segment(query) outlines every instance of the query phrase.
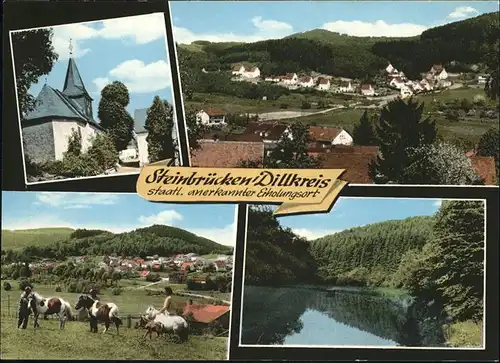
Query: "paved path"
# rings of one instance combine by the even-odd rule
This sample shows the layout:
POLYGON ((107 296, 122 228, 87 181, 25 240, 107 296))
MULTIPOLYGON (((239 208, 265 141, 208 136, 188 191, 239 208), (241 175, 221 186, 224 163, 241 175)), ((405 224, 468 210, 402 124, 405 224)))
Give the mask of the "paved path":
POLYGON ((231 302, 210 296, 197 294, 185 292, 183 291, 179 291, 175 293, 178 295, 192 297, 205 299, 212 300, 218 300, 228 305, 231 305, 231 302))

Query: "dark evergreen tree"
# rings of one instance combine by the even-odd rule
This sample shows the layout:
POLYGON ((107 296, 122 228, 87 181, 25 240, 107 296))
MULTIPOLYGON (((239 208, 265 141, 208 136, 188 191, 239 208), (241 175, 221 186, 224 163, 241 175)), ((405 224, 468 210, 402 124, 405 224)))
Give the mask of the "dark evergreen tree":
POLYGON ((369 116, 367 111, 365 110, 358 124, 354 126, 353 135, 354 143, 358 145, 364 145, 368 146, 377 145, 377 138, 375 134, 374 127, 373 123, 370 116, 369 116))
POLYGON ((149 162, 154 162, 175 157, 174 156, 174 141, 172 137, 173 123, 173 109, 166 101, 162 101, 159 96, 155 96, 152 104, 147 112, 147 117, 145 125, 145 129, 148 131, 148 135, 146 139, 148 143, 148 148, 149 162))
POLYGON ((436 139, 437 132, 435 122, 427 118, 422 121, 422 116, 424 104, 416 102, 411 99, 407 102, 401 99, 398 99, 391 102, 382 109, 379 121, 376 127, 376 131, 380 153, 377 157, 375 161, 370 164, 370 175, 373 181, 377 183, 381 183, 394 182, 399 176, 402 170, 406 169, 410 161, 408 153, 408 148, 414 148, 433 143, 436 139))
POLYGON ((100 120, 100 125, 104 128, 111 138, 115 147, 119 151, 124 150, 128 145, 133 136, 134 120, 127 111, 126 108, 130 101, 128 89, 124 84, 118 81, 114 81, 114 82, 105 86, 101 92, 101 99, 98 108, 98 117, 100 120))
POLYGON ((432 244, 435 245, 434 253, 429 260, 429 264, 433 268, 431 277, 435 282, 436 293, 442 298, 448 314, 452 317, 459 320, 466 320, 470 319, 481 320, 483 315, 483 294, 485 259, 484 255, 485 235, 484 226, 485 206, 483 201, 444 201, 436 218, 436 224, 434 228, 432 244))
POLYGON ((296 123, 291 125, 284 136, 280 139, 275 148, 273 148, 269 156, 264 157, 263 161, 255 160, 242 161, 240 164, 241 167, 257 167, 262 164, 265 168, 283 168, 312 169, 321 167, 320 160, 308 154, 308 145, 312 140, 310 136, 308 126, 301 123, 296 123))
POLYGON ((16 32, 12 33, 12 42, 18 99, 21 116, 25 116, 29 112, 33 110, 35 106, 35 99, 32 95, 28 93, 30 87, 38 82, 41 76, 49 74, 58 58, 58 54, 56 53, 52 44, 53 28, 40 29, 16 32))

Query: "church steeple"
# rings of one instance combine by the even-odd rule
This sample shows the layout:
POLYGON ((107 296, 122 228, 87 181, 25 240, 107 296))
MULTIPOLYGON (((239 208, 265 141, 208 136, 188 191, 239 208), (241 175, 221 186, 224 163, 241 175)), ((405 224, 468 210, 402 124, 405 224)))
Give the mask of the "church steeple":
POLYGON ((64 85, 62 93, 69 98, 75 102, 79 105, 83 114, 92 119, 92 102, 93 100, 87 91, 84 84, 75 61, 73 58, 73 48, 72 41, 70 38, 69 47, 69 54, 70 56, 67 69, 64 85))

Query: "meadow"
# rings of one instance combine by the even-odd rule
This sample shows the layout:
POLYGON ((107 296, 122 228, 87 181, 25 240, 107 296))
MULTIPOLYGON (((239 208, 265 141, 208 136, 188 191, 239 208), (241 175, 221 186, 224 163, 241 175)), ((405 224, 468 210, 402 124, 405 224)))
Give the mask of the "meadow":
MULTIPOLYGON (((143 313, 150 304, 158 308, 162 306, 164 297, 160 295, 148 295, 143 283, 136 283, 129 281, 121 281, 122 291, 121 295, 112 295, 110 290, 106 289, 100 294, 101 300, 115 302, 121 310, 119 314, 125 324, 120 330, 120 335, 116 336, 116 331, 112 326, 106 335, 90 333, 88 323, 73 321, 67 323, 64 331, 59 330, 58 319, 40 320, 41 327, 34 330, 32 317, 27 330, 17 329, 16 313, 18 301, 21 291, 17 289, 17 283, 9 281, 14 289, 10 291, 1 290, 1 359, 65 359, 69 357, 73 359, 134 360, 223 360, 227 358, 227 338, 207 335, 191 335, 188 342, 180 344, 166 338, 143 339, 144 331, 126 327, 126 315, 143 313)), ((79 293, 55 292, 55 286, 43 285, 35 285, 35 291, 46 297, 57 295, 68 301, 74 307, 79 293)), ((187 298, 173 295, 174 308, 183 306, 187 298)), ((176 291, 181 289, 185 285, 170 285, 176 291)), ((194 298, 193 303, 207 303, 194 298)), ((158 289, 161 283, 154 287, 158 289)))
POLYGON ((74 230, 70 228, 41 228, 39 229, 34 229, 10 231, 2 229, 2 250, 21 250, 27 247, 37 245, 35 246, 43 247, 51 245, 58 241, 63 241, 69 238, 69 237, 74 230))

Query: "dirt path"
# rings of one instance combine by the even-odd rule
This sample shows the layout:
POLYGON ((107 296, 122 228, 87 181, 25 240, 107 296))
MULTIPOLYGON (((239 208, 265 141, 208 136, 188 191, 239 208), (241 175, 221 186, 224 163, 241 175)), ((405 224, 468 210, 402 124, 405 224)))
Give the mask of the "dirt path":
MULTIPOLYGON (((320 114, 326 113, 335 110, 344 108, 344 105, 337 105, 337 106, 319 111, 277 111, 265 113, 258 114, 259 121, 280 120, 294 118, 303 117, 320 114)), ((253 113, 252 116, 256 116, 253 113)))
POLYGON ((145 285, 137 287, 137 289, 145 289, 145 288, 153 286, 159 284, 163 282, 168 281, 168 279, 167 278, 163 278, 159 281, 158 281, 145 285))

